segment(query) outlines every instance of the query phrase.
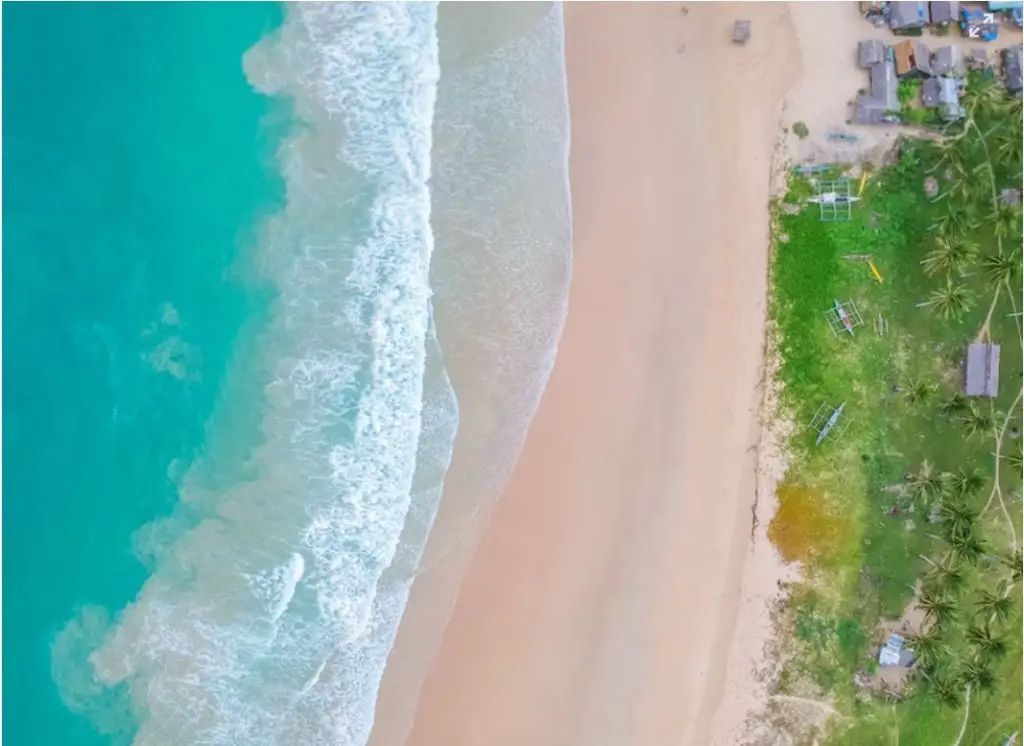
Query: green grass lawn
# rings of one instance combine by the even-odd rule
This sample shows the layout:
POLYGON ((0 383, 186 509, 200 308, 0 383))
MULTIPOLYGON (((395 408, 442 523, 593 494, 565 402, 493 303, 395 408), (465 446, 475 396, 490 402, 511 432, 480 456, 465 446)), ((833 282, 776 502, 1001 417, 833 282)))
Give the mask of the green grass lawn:
MULTIPOLYGON (((929 521, 928 507, 897 493, 927 459, 937 472, 977 471, 984 482, 957 500, 979 516, 969 534, 984 542, 984 555, 974 564, 962 563, 963 587, 944 591, 956 609, 940 626, 948 652, 926 673, 963 683, 965 661, 974 654, 964 635, 976 616, 973 605, 983 590, 996 592, 1010 571, 999 562, 1021 544, 1020 470, 1007 455, 1019 453, 1020 441, 1004 437, 999 468, 1000 495, 994 495, 996 437, 1005 424, 1020 426, 1022 372, 1021 319, 1010 315, 1020 310, 1020 209, 993 218, 993 188, 1021 187, 1020 149, 1012 146, 1013 136, 1020 140, 1020 106, 1000 98, 1000 91, 972 80, 971 117, 963 135, 946 143, 904 141, 898 162, 871 176, 849 222, 820 222, 817 205, 805 205, 813 188, 807 180, 795 178, 783 203, 775 205, 772 312, 784 414, 798 427, 790 441, 791 465, 779 492, 779 510, 768 532, 786 559, 804 563, 806 581, 794 591, 786 619, 793 649, 780 689, 810 684, 847 716, 832 730, 830 743, 854 746, 955 744, 966 711, 927 693, 928 677, 919 674, 899 704, 858 692, 852 679, 873 661, 878 620, 898 618, 914 597, 913 584, 948 547, 943 524, 929 521), (968 344, 983 334, 1002 347, 998 398, 975 400, 984 432, 969 436, 959 413, 943 414, 942 404, 962 389, 962 363, 968 344), (958 269, 927 276, 922 262, 942 236, 975 245, 975 254, 958 269), (816 446, 808 425, 819 405, 845 402, 849 426, 838 441, 816 446), (832 334, 824 316, 835 300, 854 302, 865 320, 853 336, 832 334), (920 306, 946 284, 946 276, 970 298, 958 317, 944 317, 940 308, 920 306), (1006 265, 1018 268, 1008 284, 992 281, 996 261, 984 257, 1004 257, 1006 265), (939 180, 940 199, 927 198, 923 182, 929 174, 939 180), (884 280, 879 284, 865 262, 848 258, 869 254, 884 280), (807 206, 798 214, 789 214, 786 204, 807 206)), ((1020 582, 1016 582, 1011 615, 1001 623, 1009 649, 988 666, 997 681, 991 692, 974 693, 962 745, 990 746, 1015 730, 1022 730, 1020 582)))

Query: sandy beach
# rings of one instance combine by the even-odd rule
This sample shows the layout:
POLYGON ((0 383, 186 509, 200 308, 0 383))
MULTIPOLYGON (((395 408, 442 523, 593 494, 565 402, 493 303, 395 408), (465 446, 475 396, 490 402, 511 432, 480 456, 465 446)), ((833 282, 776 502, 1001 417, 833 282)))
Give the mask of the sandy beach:
POLYGON ((751 703, 727 688, 727 680, 747 680, 755 628, 764 622, 765 586, 775 587, 769 548, 761 546, 762 563, 751 562, 761 387, 769 223, 767 201, 782 98, 798 75, 799 57, 786 5, 680 5, 569 4, 565 10, 572 121, 571 165, 575 253, 569 315, 557 362, 510 486, 490 518, 464 581, 437 660, 424 686, 409 743, 426 746, 480 746, 724 743, 751 703), (732 24, 740 16, 752 20, 753 37, 745 47, 730 43, 732 24), (757 564, 763 570, 757 583, 743 570, 757 564))

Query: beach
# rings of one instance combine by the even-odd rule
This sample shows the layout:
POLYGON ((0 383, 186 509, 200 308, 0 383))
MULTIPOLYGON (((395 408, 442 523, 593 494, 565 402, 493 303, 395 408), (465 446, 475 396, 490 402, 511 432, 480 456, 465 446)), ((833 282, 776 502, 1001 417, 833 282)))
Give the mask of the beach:
MULTIPOLYGON (((568 316, 554 369, 507 490, 486 521, 421 696, 409 742, 416 745, 727 744, 756 700, 755 687, 741 686, 758 660, 765 637, 768 601, 781 571, 756 522, 762 408, 771 174, 783 97, 799 74, 800 56, 786 5, 646 4, 566 5, 567 60, 572 124, 571 169, 574 257, 568 316), (752 38, 743 47, 730 41, 734 19, 752 20, 752 38)), ((388 676, 376 723, 387 710, 388 676)))

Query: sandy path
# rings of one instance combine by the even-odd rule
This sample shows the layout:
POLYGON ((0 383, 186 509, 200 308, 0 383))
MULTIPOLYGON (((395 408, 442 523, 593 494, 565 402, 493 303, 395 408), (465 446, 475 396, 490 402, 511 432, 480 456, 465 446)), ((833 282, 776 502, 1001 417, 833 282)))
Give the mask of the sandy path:
POLYGON ((769 172, 779 101, 797 73, 798 57, 785 5, 693 5, 685 16, 678 5, 567 5, 567 42, 573 125, 572 173, 576 254, 569 316, 555 369, 510 486, 484 532, 420 703, 411 743, 422 746, 662 744, 707 746, 722 724, 742 716, 742 701, 722 704, 729 653, 735 646, 750 535, 754 464, 750 446, 756 441, 767 252, 769 172), (751 18, 755 36, 745 48, 728 43, 733 19, 751 18))

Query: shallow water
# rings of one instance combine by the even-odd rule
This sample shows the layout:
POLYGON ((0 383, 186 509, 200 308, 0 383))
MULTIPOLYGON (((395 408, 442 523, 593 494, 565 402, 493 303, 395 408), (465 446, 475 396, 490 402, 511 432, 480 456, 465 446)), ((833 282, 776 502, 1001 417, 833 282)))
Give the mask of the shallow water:
POLYGON ((4 13, 12 40, 4 52, 9 114, 3 130, 7 177, 4 235, 8 258, 8 402, 5 433, 8 544, 9 635, 26 646, 5 662, 5 673, 30 682, 8 700, 7 734, 12 743, 86 743, 86 721, 103 741, 194 744, 365 743, 380 679, 437 513, 446 473, 457 478, 447 515, 465 518, 494 500, 513 463, 550 368, 564 312, 569 256, 567 128, 559 10, 467 7, 464 18, 431 4, 302 4, 281 12, 269 5, 31 6, 4 13), (458 427, 465 469, 447 472, 458 427), (77 721, 58 711, 57 692, 66 708, 87 717, 77 721))

